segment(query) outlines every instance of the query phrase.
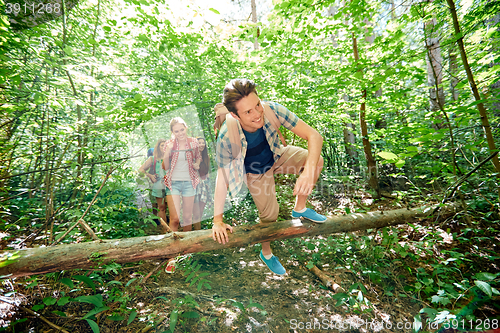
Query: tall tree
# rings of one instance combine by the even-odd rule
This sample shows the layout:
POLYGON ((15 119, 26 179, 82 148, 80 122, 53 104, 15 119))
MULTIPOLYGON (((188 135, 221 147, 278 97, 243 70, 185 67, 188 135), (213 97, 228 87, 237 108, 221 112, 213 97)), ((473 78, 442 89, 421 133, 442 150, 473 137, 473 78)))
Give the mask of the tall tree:
MULTIPOLYGON (((430 107, 431 111, 438 112, 443 109, 445 100, 443 86, 442 87, 443 73, 443 59, 441 53, 440 38, 437 19, 431 14, 431 18, 424 23, 424 30, 426 51, 427 73, 429 91, 430 107)), ((433 8, 433 0, 429 0, 429 7, 433 8)), ((436 124, 437 129, 442 125, 436 124)), ((431 8, 431 13, 434 11, 431 8)))
MULTIPOLYGON (((256 0, 251 0, 251 10, 252 22, 256 25, 258 21, 257 18, 256 0)), ((258 39, 260 29, 256 26, 253 28, 256 29, 256 35, 254 41, 254 50, 258 50, 259 48, 258 39)))
MULTIPOLYGON (((467 55, 463 41, 463 37, 457 15, 455 4, 453 0, 447 0, 449 7, 450 13, 452 17, 455 34, 463 65, 466 72, 468 81, 476 101, 476 106, 479 112, 482 125, 486 138, 490 153, 492 154, 497 151, 496 145, 492 133, 490 124, 488 119, 488 115, 482 99, 480 95, 471 69, 469 64, 467 55)), ((497 155, 495 155, 492 160, 497 173, 497 179, 500 179, 500 162, 497 155)), ((498 192, 500 199, 500 186, 498 192)))
MULTIPOLYGON (((381 195, 380 190, 376 162, 372 152, 371 145, 368 134, 366 119, 366 110, 367 88, 363 86, 360 104, 359 117, 363 146, 365 157, 367 162, 367 166, 368 182, 370 186, 375 192, 375 198, 380 198, 381 195)), ((353 53, 356 67, 358 68, 357 70, 361 75, 362 83, 363 81, 363 70, 361 66, 359 56, 357 39, 353 33, 352 39, 353 47, 353 53)))

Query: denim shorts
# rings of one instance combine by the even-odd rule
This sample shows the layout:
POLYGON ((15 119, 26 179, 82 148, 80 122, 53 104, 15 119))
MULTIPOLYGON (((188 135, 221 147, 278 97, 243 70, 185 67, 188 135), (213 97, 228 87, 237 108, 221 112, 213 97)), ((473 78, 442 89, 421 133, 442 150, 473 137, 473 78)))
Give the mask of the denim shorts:
POLYGON ((170 194, 173 195, 180 195, 184 197, 188 197, 196 195, 195 194, 195 189, 194 189, 191 181, 172 181, 172 189, 170 194))

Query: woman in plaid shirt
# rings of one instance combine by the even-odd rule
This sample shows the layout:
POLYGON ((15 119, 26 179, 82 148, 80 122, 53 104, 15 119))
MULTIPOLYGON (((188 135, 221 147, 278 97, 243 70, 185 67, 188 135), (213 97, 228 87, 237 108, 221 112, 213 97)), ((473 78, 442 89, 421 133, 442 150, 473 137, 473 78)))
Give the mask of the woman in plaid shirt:
POLYGON ((180 223, 179 215, 182 197, 183 223, 183 231, 190 231, 192 228, 192 218, 195 190, 200 181, 198 170, 200 166, 201 156, 198 147, 198 141, 194 138, 188 137, 187 132, 187 126, 182 118, 176 117, 171 120, 170 127, 174 139, 166 144, 164 149, 163 167, 166 172, 164 179, 165 185, 171 191, 167 197, 167 203, 170 214, 170 226, 173 231, 177 231, 180 223))

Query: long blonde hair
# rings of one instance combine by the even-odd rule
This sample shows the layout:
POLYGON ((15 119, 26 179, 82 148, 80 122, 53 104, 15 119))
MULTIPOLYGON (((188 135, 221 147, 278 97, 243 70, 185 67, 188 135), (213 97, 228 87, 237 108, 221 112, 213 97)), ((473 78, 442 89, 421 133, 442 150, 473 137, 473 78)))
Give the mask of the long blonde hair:
MULTIPOLYGON (((171 133, 173 130, 173 126, 174 126, 179 123, 184 125, 187 131, 188 127, 185 121, 180 117, 175 117, 170 121, 170 125, 171 133)), ((175 135, 172 133, 171 135, 172 139, 175 139, 175 135)))

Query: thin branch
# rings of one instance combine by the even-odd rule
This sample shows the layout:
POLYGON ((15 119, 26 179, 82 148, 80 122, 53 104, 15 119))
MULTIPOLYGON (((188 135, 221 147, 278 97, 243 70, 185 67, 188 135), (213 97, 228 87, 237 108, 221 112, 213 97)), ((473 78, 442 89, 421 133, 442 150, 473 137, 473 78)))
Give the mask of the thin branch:
POLYGON ((69 333, 69 332, 64 329, 63 328, 56 325, 48 320, 44 317, 39 314, 38 313, 26 308, 4 300, 0 298, 0 302, 1 301, 5 303, 18 308, 40 319, 50 326, 51 327, 57 330, 58 332, 69 333))
POLYGON ((84 227, 92 236, 97 238, 93 232, 89 232, 88 229, 92 230, 91 229, 87 224, 87 227, 85 223, 83 220, 93 204, 94 204, 97 198, 97 197, 104 186, 107 180, 112 173, 114 171, 124 163, 127 161, 123 161, 123 162, 110 169, 106 175, 100 187, 95 195, 93 199, 82 216, 80 218, 73 226, 69 228, 65 234, 56 240, 51 244, 51 247, 55 245, 66 237, 78 224, 82 224, 84 227))
MULTIPOLYGON (((442 204, 443 204, 449 199, 453 196, 458 187, 470 176, 485 164, 492 159, 498 154, 498 151, 492 154, 486 159, 484 160, 480 163, 473 169, 459 179, 451 186, 447 189, 447 191, 451 189, 453 190, 448 195, 444 197, 441 203, 442 204)), ((440 207, 436 208, 437 209, 440 207)))

